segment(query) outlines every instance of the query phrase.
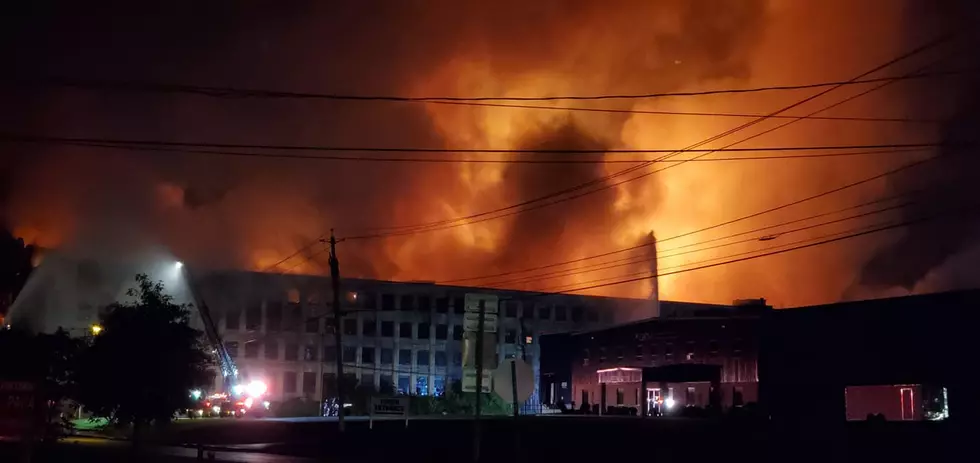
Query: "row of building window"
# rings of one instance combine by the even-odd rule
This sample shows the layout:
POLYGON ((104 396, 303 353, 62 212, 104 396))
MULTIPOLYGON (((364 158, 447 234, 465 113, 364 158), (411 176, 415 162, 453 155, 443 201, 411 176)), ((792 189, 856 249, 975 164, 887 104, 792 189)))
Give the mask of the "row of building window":
MULTIPOLYGON (((635 360, 643 360, 647 355, 652 360, 657 357, 662 353, 665 359, 669 360, 672 359, 675 352, 673 343, 665 343, 661 352, 657 345, 649 345, 637 344, 632 354, 635 360)), ((598 363, 604 363, 610 358, 614 358, 620 362, 630 355, 624 346, 620 346, 607 353, 607 348, 601 347, 597 349, 597 359, 598 363)), ((688 341, 683 352, 683 358, 686 360, 694 360, 697 355, 697 343, 694 341, 688 341)), ((708 342, 706 353, 710 358, 719 354, 719 342, 712 340, 708 342)), ((583 365, 587 365, 593 360, 592 351, 586 347, 583 352, 583 365)), ((743 347, 741 339, 736 339, 732 346, 732 353, 736 355, 742 352, 743 347)))
MULTIPOLYGON (((431 377, 431 391, 429 385, 430 375, 416 375, 414 388, 411 382, 411 375, 401 374, 397 375, 397 388, 393 381, 394 375, 386 373, 382 373, 379 378, 379 389, 385 391, 396 390, 399 394, 434 395, 442 395, 445 391, 447 380, 446 376, 435 375, 431 377)), ((317 393, 317 374, 313 372, 304 372, 300 375, 293 371, 285 371, 283 375, 283 393, 288 394, 302 393, 308 396, 312 396, 317 393)), ((326 396, 332 396, 336 386, 336 375, 332 373, 324 373, 322 379, 322 383, 327 389, 326 396)), ((371 373, 364 373, 358 384, 368 387, 375 387, 375 375, 371 373)), ((453 377, 448 380, 453 381, 453 377)))
MULTIPOLYGON (((393 321, 380 321, 380 337, 395 337, 395 328, 398 327, 398 337, 408 339, 430 339, 433 335, 436 340, 446 340, 449 336, 449 324, 435 324, 433 332, 433 325, 429 323, 423 323, 401 322, 397 324, 393 321)), ((363 320, 359 331, 357 319, 344 319, 343 324, 343 334, 349 336, 355 336, 359 333, 365 337, 375 337, 378 333, 378 326, 374 320, 363 320)), ((453 325, 452 340, 462 340, 463 330, 461 325, 453 325)))
MULTIPOLYGON (((397 298, 399 303, 396 309, 396 296, 392 294, 382 294, 380 308, 377 304, 374 293, 366 292, 363 297, 349 297, 348 301, 358 301, 360 307, 372 310, 395 311, 393 310, 427 312, 433 310, 437 313, 448 313, 451 305, 453 313, 462 314, 465 310, 463 297, 439 297, 434 299, 434 307, 430 296, 405 294, 397 298)), ((569 308, 565 306, 535 305, 512 300, 505 300, 501 302, 503 317, 518 318, 519 306, 523 305, 522 318, 531 319, 580 322, 584 319, 594 322, 598 321, 598 313, 579 306, 569 308)))
MULTIPOLYGON (((426 340, 432 337, 437 340, 447 340, 450 336, 449 325, 445 324, 416 323, 408 322, 380 321, 380 337, 395 338, 395 329, 397 325, 399 338, 408 339, 426 340)), ((373 320, 363 320, 358 330, 358 319, 344 319, 343 324, 343 334, 347 336, 355 336, 359 334, 365 337, 374 337, 378 335, 378 324, 373 320)), ((513 344, 518 343, 518 331, 513 329, 503 330, 504 343, 513 344)), ((452 340, 461 341, 463 336, 462 325, 453 325, 452 340)), ((532 343, 533 335, 525 329, 524 342, 528 344, 532 343)), ((318 325, 307 329, 307 333, 317 333, 319 329, 318 325)))
MULTIPOLYGON (((566 321, 581 322, 583 318, 590 322, 597 322, 599 318, 597 312, 578 307, 540 305, 535 307, 525 307, 520 311, 517 301, 502 301, 502 316, 509 318, 533 319, 562 322, 566 321)), ((267 301, 265 309, 265 326, 267 331, 299 331, 304 325, 307 332, 315 332, 319 331, 320 317, 314 316, 304 320, 299 302, 285 302, 267 301)), ((402 295, 399 310, 428 312, 432 309, 429 296, 402 295)), ((245 329, 251 331, 260 329, 263 320, 262 303, 260 301, 246 307, 244 321, 245 329)), ((225 326, 227 330, 239 330, 241 326, 241 311, 235 310, 227 313, 225 326)), ((382 294, 380 310, 395 311, 395 296, 391 294, 382 294)), ((450 299, 443 297, 435 299, 435 313, 448 313, 450 299)), ((378 310, 377 304, 373 302, 372 292, 368 294, 362 304, 350 302, 350 305, 359 305, 371 310, 378 310)), ((453 313, 460 314, 464 313, 463 298, 452 298, 453 313)), ((359 301, 354 296, 348 301, 359 301)))
MULTIPOLYGON (((360 348, 361 359, 359 363, 391 365, 395 363, 394 355, 396 349, 371 347, 343 346, 342 361, 346 363, 352 363, 357 362, 357 353, 360 348)), ((437 367, 447 366, 448 355, 446 351, 435 351, 430 360, 430 350, 397 349, 398 365, 413 365, 413 355, 415 359, 414 364, 418 366, 430 366, 430 361, 437 367)), ((279 343, 275 341, 268 341, 261 343, 254 341, 245 344, 244 357, 248 359, 258 359, 260 347, 264 346, 264 358, 270 360, 279 360, 279 343)), ((310 345, 303 346, 301 351, 299 344, 286 344, 284 354, 284 361, 317 361, 318 350, 316 346, 310 345)), ((336 362, 336 350, 333 346, 326 346, 323 353, 323 362, 336 362)), ((226 342, 226 347, 231 357, 235 358, 239 357, 239 342, 226 342)), ((453 366, 460 366, 462 361, 461 352, 456 350, 453 357, 453 366)))

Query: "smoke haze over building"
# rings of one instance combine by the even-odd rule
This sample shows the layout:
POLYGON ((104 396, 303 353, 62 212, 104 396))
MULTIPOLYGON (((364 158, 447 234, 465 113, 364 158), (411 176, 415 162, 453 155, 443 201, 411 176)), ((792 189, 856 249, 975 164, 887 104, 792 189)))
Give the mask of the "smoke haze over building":
MULTIPOLYGON (((17 78, 68 77, 359 95, 446 96, 529 96, 627 94, 786 85, 850 79, 976 17, 971 1, 814 1, 775 0, 685 1, 413 1, 300 2, 268 8, 211 4, 161 10, 69 6, 60 11, 26 11, 8 22, 4 50, 17 78)), ((160 246, 194 266, 264 269, 300 249, 306 250, 278 268, 311 273, 329 272, 320 245, 307 246, 334 228, 342 238, 372 229, 448 220, 516 204, 606 176, 629 164, 434 164, 235 158, 203 154, 3 143, 4 219, 19 237, 43 247, 67 247, 86 255, 121 254, 160 246)), ((346 277, 440 281, 507 272, 643 245, 655 234, 660 251, 937 185, 949 186, 941 192, 911 195, 913 207, 780 237, 645 262, 646 246, 605 260, 637 256, 632 264, 585 273, 569 271, 591 263, 572 264, 550 279, 530 278, 543 272, 470 281, 531 290, 572 288, 656 268, 660 270, 901 218, 911 218, 976 197, 973 156, 949 158, 775 213, 671 241, 664 239, 819 193, 936 154, 924 152, 816 159, 688 163, 642 179, 532 211, 440 231, 343 242, 339 251, 346 277)), ((398 102, 229 98, 66 89, 42 91, 10 85, 1 92, 3 132, 55 136, 257 144, 508 149, 652 149, 684 147, 743 124, 751 119, 464 106, 398 102)), ((662 299, 720 302, 763 296, 779 307, 974 285, 963 270, 977 261, 975 222, 959 221, 882 233, 777 256, 660 278, 658 291, 662 299)), ((804 120, 739 146, 848 145, 976 141, 976 76, 969 74, 897 82, 820 115, 951 120, 943 124, 804 120)), ((821 89, 713 96, 540 103, 545 105, 632 110, 767 114, 821 89)), ((873 77, 902 75, 931 64, 931 71, 976 68, 973 30, 963 30, 951 43, 903 61, 873 77)), ((845 87, 790 112, 805 115, 877 84, 845 87)), ((649 297, 654 285, 644 281, 592 290, 604 295, 649 297)), ((787 120, 770 120, 707 146, 717 148, 783 123, 787 120)), ((579 155, 558 153, 539 157, 566 158, 579 155)))

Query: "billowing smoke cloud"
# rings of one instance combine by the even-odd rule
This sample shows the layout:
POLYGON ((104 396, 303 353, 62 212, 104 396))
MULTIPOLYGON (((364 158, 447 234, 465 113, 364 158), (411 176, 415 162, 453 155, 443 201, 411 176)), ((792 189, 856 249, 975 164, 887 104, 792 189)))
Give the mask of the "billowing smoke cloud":
POLYGON ((931 221, 908 229, 899 240, 882 249, 864 266, 859 284, 876 288, 900 287, 910 291, 932 270, 944 264, 946 260, 975 243, 978 233, 975 216, 977 189, 974 177, 980 165, 968 146, 957 146, 961 144, 975 144, 978 122, 976 109, 966 107, 966 111, 947 124, 946 140, 952 143, 932 165, 925 165, 915 174, 897 176, 892 182, 894 190, 908 193, 915 203, 906 210, 906 217, 913 220, 924 217, 942 216, 942 220, 931 221))
MULTIPOLYGON (((905 219, 914 220, 929 216, 938 218, 907 229, 872 256, 863 267, 859 277, 844 295, 853 297, 873 293, 894 294, 935 291, 977 287, 980 283, 973 269, 978 262, 975 249, 980 233, 977 226, 975 198, 980 194, 974 175, 980 168, 975 148, 980 120, 980 81, 975 74, 953 82, 951 87, 930 86, 908 96, 907 104, 920 114, 936 114, 941 111, 949 115, 940 130, 942 140, 950 145, 940 151, 937 158, 914 170, 890 177, 887 182, 890 190, 908 195, 915 203, 902 212, 905 219)), ((959 42, 954 49, 963 50, 975 48, 978 38, 970 24, 980 16, 980 11, 974 5, 940 2, 936 3, 914 3, 909 9, 909 22, 927 31, 945 30, 954 32, 959 42)), ((967 52, 948 60, 963 69, 976 69, 980 60, 975 54, 967 52)))
MULTIPOLYGON (((277 9, 240 8, 232 18, 224 8, 195 6, 194 11, 85 11, 83 23, 73 11, 22 16, 12 30, 17 73, 357 94, 442 95, 537 95, 659 92, 847 79, 895 56, 940 28, 910 26, 916 1, 814 2, 746 0, 584 1, 417 1, 316 2, 277 9)), ((492 210, 606 176, 623 165, 512 165, 394 164, 226 158, 190 153, 144 153, 93 148, 4 145, 5 158, 20 157, 5 213, 17 233, 43 246, 67 246, 97 254, 161 245, 192 265, 263 269, 336 228, 341 237, 371 228, 412 225, 492 210)), ((666 238, 786 202, 916 160, 914 155, 862 159, 707 163, 691 163, 592 195, 526 213, 433 233, 341 243, 340 254, 345 275, 382 278, 440 280, 503 272, 582 257, 645 243, 655 231, 661 254, 683 245, 854 204, 894 191, 895 186, 884 181, 735 226, 671 241, 666 238)), ((4 130, 66 136, 314 145, 581 149, 681 147, 745 123, 740 119, 593 113, 377 102, 276 101, 70 91, 42 93, 5 92, 4 130)), ((724 302, 743 297, 765 297, 781 306, 830 301, 862 279, 861 267, 886 240, 879 237, 660 279, 662 298, 724 302)), ((752 141, 754 146, 931 142, 945 131, 935 126, 807 120, 752 141)), ((585 103, 622 109, 766 113, 805 97, 803 92, 585 103)), ((911 98, 924 84, 910 81, 853 101, 827 115, 914 116, 925 102, 911 98)), ((651 264, 639 260, 631 265, 545 279, 496 278, 506 286, 530 289, 565 288, 650 270, 651 264)), ((662 271, 766 246, 759 242, 662 259, 656 267, 662 271)), ((298 272, 324 272, 327 266, 317 243, 280 267, 298 272)), ((597 290, 601 294, 647 297, 653 288, 649 281, 597 290)), ((805 113, 867 88, 842 90, 795 113, 805 113)), ((910 71, 941 55, 937 52, 897 66, 888 76, 910 71)), ((786 242, 862 225, 858 222, 792 235, 786 242)), ((647 255, 645 247, 610 259, 647 255)), ((742 138, 735 135, 710 146, 722 146, 742 138)), ((743 136, 775 126, 767 121, 743 136)))

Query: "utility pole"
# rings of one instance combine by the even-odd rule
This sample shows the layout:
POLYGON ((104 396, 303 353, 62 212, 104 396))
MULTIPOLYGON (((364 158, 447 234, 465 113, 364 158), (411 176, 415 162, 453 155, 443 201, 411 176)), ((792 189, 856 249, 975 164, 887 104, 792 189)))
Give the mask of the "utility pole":
POLYGON ((527 354, 526 350, 527 343, 526 341, 527 333, 524 321, 526 320, 522 313, 522 318, 519 318, 520 336, 518 342, 520 347, 521 355, 521 359, 527 361, 527 354))
POLYGON ((483 383, 482 379, 484 364, 483 360, 484 348, 485 308, 485 301, 481 299, 478 303, 479 304, 477 340, 475 352, 476 372, 476 397, 474 426, 473 463, 479 463, 481 448, 481 423, 480 423, 483 393, 482 392, 483 383))
POLYGON ((325 406, 326 402, 326 387, 324 377, 324 367, 326 360, 325 356, 326 352, 326 328, 318 317, 317 320, 317 326, 319 330, 319 346, 318 344, 319 355, 320 401, 320 410, 321 416, 326 416, 326 410, 325 406))
POLYGON ((342 333, 342 316, 340 290, 340 285, 339 262, 336 252, 336 239, 332 228, 331 230, 329 262, 331 273, 333 299, 336 357, 337 391, 339 409, 338 416, 338 428, 339 432, 345 432, 345 423, 344 410, 345 398, 343 385, 344 381, 342 333))

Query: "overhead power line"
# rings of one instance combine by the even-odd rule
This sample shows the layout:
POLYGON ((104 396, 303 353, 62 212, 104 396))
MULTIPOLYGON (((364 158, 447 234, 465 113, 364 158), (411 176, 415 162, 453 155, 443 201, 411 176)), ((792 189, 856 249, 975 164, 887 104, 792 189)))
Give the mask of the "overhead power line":
MULTIPOLYGON (((589 285, 552 293, 541 293, 536 296, 545 296, 553 294, 565 294, 637 282, 660 277, 712 268, 786 253, 819 246, 894 229, 925 223, 942 217, 949 214, 939 214, 920 218, 874 228, 837 237, 825 239, 811 243, 799 245, 784 249, 766 252, 758 255, 726 260, 721 262, 701 265, 691 268, 658 273, 654 275, 622 279, 613 282, 589 285)), ((976 204, 968 208, 963 209, 976 214, 976 204)))
POLYGON ((895 174, 918 166, 934 160, 943 155, 937 155, 900 166, 870 177, 853 182, 819 193, 794 201, 716 224, 669 237, 661 242, 680 238, 715 229, 760 216, 798 205, 807 202, 877 180, 890 176, 895 174))
MULTIPOLYGON (((636 255, 575 268, 535 275, 528 275, 515 279, 485 283, 489 286, 498 286, 519 283, 526 283, 549 279, 578 275, 643 263, 651 263, 674 257, 758 241, 767 236, 757 236, 699 248, 680 251, 682 249, 707 244, 703 242, 680 246, 668 249, 658 250, 656 256, 644 255, 636 255)), ((912 201, 885 207, 862 213, 787 230, 783 230, 775 233, 773 239, 785 235, 841 223, 852 220, 879 214, 903 208, 913 204, 912 201)), ((723 238, 719 238, 711 241, 718 241, 738 236, 783 226, 804 220, 799 219, 785 223, 759 228, 750 232, 744 232, 723 238)), ((818 214, 809 218, 819 217, 826 214, 818 214)))
POLYGON ((746 251, 722 257, 707 259, 703 261, 689 263, 660 269, 655 275, 648 272, 639 272, 619 277, 605 278, 583 283, 587 286, 580 286, 569 289, 533 291, 537 294, 523 298, 544 297, 555 294, 567 294, 648 280, 656 278, 706 269, 772 256, 814 247, 894 229, 926 223, 950 215, 958 215, 964 212, 977 213, 977 204, 968 207, 890 224, 876 224, 858 228, 851 231, 844 231, 769 247, 759 250, 746 251), (615 278, 614 282, 602 283, 597 282, 608 281, 615 278), (741 257, 749 254, 757 254, 741 257))
MULTIPOLYGON (((613 154, 676 153, 682 150, 669 148, 639 149, 465 149, 406 147, 367 147, 347 146, 246 144, 213 142, 188 142, 161 140, 144 140, 12 135, 0 135, 0 140, 5 141, 27 143, 53 143, 93 144, 97 146, 122 145, 132 147, 144 146, 221 148, 294 151, 359 152, 414 153, 467 153, 490 154, 613 154)), ((685 152, 756 152, 779 151, 812 151, 931 148, 945 145, 940 142, 924 143, 851 145, 763 147, 745 148, 684 149, 685 152)), ((641 160, 640 162, 650 162, 650 160, 641 160)))
MULTIPOLYGON (((896 221, 886 221, 853 228, 809 238, 779 244, 772 246, 729 254, 724 256, 715 257, 692 262, 667 266, 658 266, 657 272, 661 272, 701 265, 708 263, 722 261, 743 256, 756 254, 778 249, 819 241, 824 239, 877 228, 886 225, 892 224, 896 221)), ((644 275, 650 277, 656 274, 650 270, 636 272, 571 284, 567 284, 543 288, 535 291, 559 291, 576 286, 616 280, 644 275)))
MULTIPOLYGON (((903 165, 887 171, 814 194, 786 203, 715 224, 657 240, 658 246, 664 243, 726 226, 785 209, 812 201, 849 189, 875 181, 913 168, 936 159, 938 155, 923 160, 903 165)), ((587 257, 514 271, 443 281, 438 283, 452 283, 477 280, 510 275, 561 266, 639 249, 648 248, 650 243, 615 250, 587 257)), ((865 204, 872 204, 876 201, 865 204)))
MULTIPOLYGON (((332 155, 312 155, 289 153, 275 153, 200 149, 180 147, 129 145, 122 141, 103 143, 73 142, 60 141, 56 137, 49 140, 35 139, 28 143, 35 143, 125 151, 136 151, 199 154, 233 157, 322 161, 439 164, 618 164, 634 164, 647 162, 666 163, 677 163, 686 161, 682 159, 668 160, 646 159, 609 159, 605 158, 587 159, 500 159, 444 158, 376 157, 332 155)), ((779 160, 835 158, 888 154, 921 153, 928 149, 910 147, 908 148, 864 150, 854 151, 835 150, 828 153, 811 153, 776 155, 720 157, 688 160, 692 162, 772 161, 779 160)), ((0 142, 6 141, 0 138, 0 142)))
POLYGON ((648 99, 670 97, 690 97, 729 94, 738 94, 777 91, 789 91, 883 82, 888 81, 932 78, 976 72, 976 69, 940 71, 910 75, 845 80, 793 85, 780 85, 760 87, 677 92, 659 92, 628 94, 562 95, 542 96, 425 96, 363 95, 332 93, 299 92, 241 88, 190 85, 143 81, 123 81, 69 78, 50 78, 15 81, 22 86, 71 88, 106 91, 175 94, 187 94, 210 97, 223 98, 305 99, 360 101, 419 102, 428 103, 502 101, 579 101, 648 99))
POLYGON ((290 254, 273 264, 268 266, 261 271, 264 272, 268 272, 277 268, 281 265, 295 257, 310 249, 317 244, 321 242, 325 235, 320 235, 317 239, 300 248, 291 254, 290 254))
MULTIPOLYGON (((614 184, 605 182, 644 168, 653 164, 648 162, 624 169, 606 176, 545 195, 500 208, 460 217, 422 224, 394 227, 386 227, 375 230, 392 230, 388 232, 374 232, 350 236, 349 239, 366 239, 408 235, 452 228, 518 214, 583 197, 660 172, 667 168, 650 171, 614 184), (581 190, 587 191, 571 196, 564 196, 581 190), (547 203, 539 202, 556 199, 547 203)), ((783 113, 833 91, 839 87, 833 87, 784 107, 765 116, 716 135, 686 148, 688 150, 694 149, 762 122, 770 116, 783 113)), ((940 45, 949 40, 948 36, 931 41, 870 70, 858 76, 854 80, 860 79, 910 57, 940 45)), ((884 87, 886 83, 809 114, 728 145, 722 148, 728 148, 732 146, 785 127, 802 119, 822 112, 884 87)), ((923 72, 927 66, 911 73, 923 72)), ((680 162, 666 168, 684 164, 680 162)), ((680 150, 672 154, 678 154, 686 150, 680 150)))
MULTIPOLYGON (((525 109, 547 111, 558 111, 661 116, 738 118, 749 119, 762 117, 766 114, 750 113, 651 110, 623 108, 591 107, 511 103, 500 103, 473 101, 453 101, 433 99, 421 101, 406 101, 417 103, 440 105, 513 109, 525 109)), ((251 97, 278 98, 315 98, 304 96, 290 97, 288 92, 281 96, 274 96, 284 92, 273 92, 261 90, 191 86, 179 86, 172 90, 151 86, 143 88, 123 87, 114 90, 159 93, 182 93, 201 96, 222 97, 251 97)), ((908 117, 833 116, 812 116, 808 120, 873 123, 898 123, 931 124, 942 123, 943 119, 908 117)), ((87 85, 85 81, 70 80, 71 84, 64 87, 97 90, 112 90, 111 81, 100 84, 87 85)), ((972 71, 947 71, 942 73, 926 74, 902 77, 902 79, 942 77, 963 74, 972 71)), ((327 94, 313 94, 300 92, 295 95, 315 95, 319 99, 346 99, 344 98, 332 98, 327 94)), ((792 119, 800 117, 792 115, 772 115, 772 119, 792 119)), ((165 86, 169 84, 155 84, 165 86)))
MULTIPOLYGON (((546 195, 536 198, 493 210, 458 218, 440 221, 420 226, 394 227, 403 231, 391 233, 375 233, 348 237, 352 239, 360 239, 412 234, 416 231, 429 231, 456 227, 467 224, 458 221, 478 218, 482 220, 491 220, 554 204, 593 193, 588 191, 573 197, 561 199, 543 205, 539 204, 522 210, 520 208, 553 198, 559 198, 563 195, 596 185, 600 185, 609 180, 629 173, 650 165, 652 163, 644 163, 614 173, 598 179, 587 182, 546 195)), ((765 116, 746 123, 690 146, 689 148, 694 148, 713 141, 752 126, 765 120, 772 116, 778 115, 819 97, 839 87, 832 87, 773 112, 765 116)), ((938 46, 950 40, 953 35, 948 35, 928 42, 901 55, 850 80, 858 80, 887 67, 938 46)), ((807 116, 813 116, 824 110, 831 108, 883 87, 883 85, 844 100, 807 116)), ((764 133, 784 127, 789 124, 784 124, 764 133)), ((788 122, 793 123, 805 117, 788 122)))
MULTIPOLYGON (((718 112, 673 111, 614 108, 581 107, 558 105, 540 105, 508 103, 452 102, 448 101, 427 102, 427 104, 433 104, 452 105, 478 107, 524 109, 551 111, 588 112, 595 113, 665 116, 735 118, 749 119, 763 117, 765 114, 718 112)), ((806 120, 858 122, 934 124, 943 123, 943 119, 921 118, 838 116, 812 116, 806 120)), ((795 119, 803 116, 789 115, 773 115, 771 119, 795 119)))
MULTIPOLYGON (((889 222, 881 222, 874 224, 822 235, 767 247, 734 253, 723 256, 715 257, 681 264, 666 266, 658 266, 657 272, 661 272, 706 264, 706 263, 717 262, 738 257, 755 254, 817 241, 860 231, 868 230, 895 222, 889 222)), ((642 271, 635 272, 570 284, 566 284, 542 288, 535 291, 559 291, 577 286, 641 276, 647 276, 651 277, 656 274, 650 269, 642 271)))
MULTIPOLYGON (((916 162, 903 165, 893 169, 787 203, 720 223, 661 239, 657 239, 657 245, 677 239, 729 225, 815 200, 836 193, 881 179, 918 166, 934 160, 943 155, 938 155, 916 162)), ((585 261, 649 247, 650 243, 628 247, 586 257, 519 270, 459 279, 439 281, 438 284, 459 283, 469 281, 505 276, 556 267, 585 261)), ((773 228, 816 218, 898 198, 905 195, 893 195, 893 196, 871 201, 855 206, 774 225, 704 241, 674 248, 678 249, 721 240, 754 232, 773 228)), ((286 272, 291 271, 316 256, 320 251, 289 268, 286 272)))

